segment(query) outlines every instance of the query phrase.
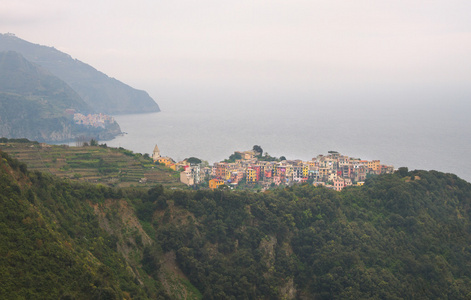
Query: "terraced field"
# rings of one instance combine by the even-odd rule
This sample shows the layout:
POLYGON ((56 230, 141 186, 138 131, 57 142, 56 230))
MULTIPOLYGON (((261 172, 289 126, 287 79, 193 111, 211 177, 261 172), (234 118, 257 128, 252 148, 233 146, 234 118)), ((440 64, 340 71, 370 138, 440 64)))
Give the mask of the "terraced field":
POLYGON ((99 146, 71 147, 64 145, 53 145, 39 144, 35 142, 25 143, 0 143, 0 149, 6 152, 26 164, 29 170, 37 170, 50 173, 65 178, 105 184, 110 186, 123 187, 135 186, 136 187, 150 187, 157 184, 161 184, 168 187, 176 187, 183 188, 186 186, 179 182, 179 177, 177 172, 159 165, 155 165, 151 158, 139 154, 135 154, 128 150, 99 146))

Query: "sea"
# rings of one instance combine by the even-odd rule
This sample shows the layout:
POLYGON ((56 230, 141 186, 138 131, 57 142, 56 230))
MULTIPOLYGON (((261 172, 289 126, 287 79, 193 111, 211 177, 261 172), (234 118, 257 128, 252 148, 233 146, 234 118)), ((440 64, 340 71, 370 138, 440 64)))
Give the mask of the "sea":
POLYGON ((170 101, 160 104, 162 111, 157 113, 122 115, 114 116, 125 134, 108 141, 99 141, 113 147, 123 147, 137 153, 151 153, 157 144, 162 155, 171 157, 177 161, 190 157, 197 157, 211 164, 229 157, 235 151, 251 150, 254 145, 258 145, 271 156, 307 160, 332 150, 347 156, 369 160, 380 160, 382 164, 392 165, 396 168, 405 167, 410 169, 434 170, 455 174, 471 183, 471 105, 467 102, 409 103, 405 102, 385 104, 371 102, 362 104, 338 103, 334 102, 316 103, 302 101, 254 102, 247 101, 235 102, 201 102, 170 101))

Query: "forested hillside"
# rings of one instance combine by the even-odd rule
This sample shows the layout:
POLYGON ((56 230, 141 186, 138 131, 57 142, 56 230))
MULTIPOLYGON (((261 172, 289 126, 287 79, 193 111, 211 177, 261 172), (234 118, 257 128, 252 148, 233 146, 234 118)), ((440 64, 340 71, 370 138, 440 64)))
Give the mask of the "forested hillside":
POLYGON ((129 188, 121 189, 71 182, 28 170, 25 165, 0 152, 2 156, 0 163, 0 294, 8 298, 77 299, 165 298, 170 299, 359 299, 364 298, 387 299, 466 299, 471 297, 471 225, 470 221, 471 185, 453 175, 432 171, 412 171, 402 168, 395 174, 370 178, 364 186, 348 188, 340 192, 304 185, 282 188, 262 193, 200 190, 196 191, 168 190, 158 186, 146 191, 129 188))

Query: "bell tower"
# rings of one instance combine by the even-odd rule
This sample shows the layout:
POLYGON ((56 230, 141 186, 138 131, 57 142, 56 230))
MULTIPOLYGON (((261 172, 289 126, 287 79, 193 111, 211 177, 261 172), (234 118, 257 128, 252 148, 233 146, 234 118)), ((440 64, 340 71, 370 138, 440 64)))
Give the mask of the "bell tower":
POLYGON ((160 152, 160 151, 157 145, 155 145, 155 148, 154 148, 152 157, 154 162, 158 160, 161 157, 160 152))

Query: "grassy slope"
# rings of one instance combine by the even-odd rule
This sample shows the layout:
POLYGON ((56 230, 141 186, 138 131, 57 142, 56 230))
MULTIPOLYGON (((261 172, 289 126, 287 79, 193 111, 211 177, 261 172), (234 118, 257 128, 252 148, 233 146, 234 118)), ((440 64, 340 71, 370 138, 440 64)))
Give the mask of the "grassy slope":
POLYGON ((148 187, 157 184, 161 184, 167 187, 185 187, 179 182, 179 178, 175 172, 165 167, 153 164, 152 160, 139 154, 135 154, 127 150, 113 148, 97 147, 69 147, 61 145, 53 145, 42 147, 39 144, 31 142, 32 143, 0 143, 0 149, 6 152, 12 156, 27 164, 29 170, 36 170, 56 175, 63 178, 68 178, 77 180, 104 184, 117 187, 148 187), (143 178, 148 178, 146 183, 139 182, 143 178))

